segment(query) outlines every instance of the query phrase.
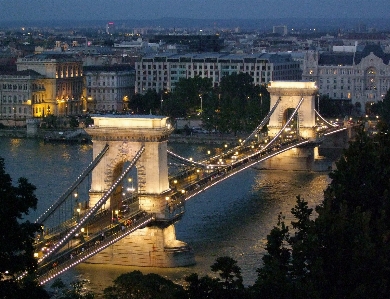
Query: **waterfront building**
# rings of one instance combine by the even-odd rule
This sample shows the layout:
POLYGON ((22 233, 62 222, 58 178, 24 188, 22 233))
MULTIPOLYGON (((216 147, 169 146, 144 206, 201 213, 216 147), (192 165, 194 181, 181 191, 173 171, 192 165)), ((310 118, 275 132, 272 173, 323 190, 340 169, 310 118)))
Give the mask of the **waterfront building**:
POLYGON ((23 71, 16 71, 5 74, 0 74, 0 119, 17 120, 29 118, 33 115, 33 108, 42 113, 44 113, 43 108, 40 103, 35 106, 37 107, 33 107, 32 102, 32 98, 40 98, 41 91, 44 85, 44 77, 35 71, 31 70, 27 70, 23 71))
POLYGON ((121 111, 127 108, 127 103, 134 93, 135 69, 129 65, 112 65, 110 66, 84 66, 84 75, 86 84, 87 111, 121 111))
POLYGON ((51 52, 31 55, 17 59, 17 71, 23 71, 32 70, 43 76, 30 84, 39 86, 38 91, 31 94, 32 117, 43 117, 49 114, 60 116, 75 115, 82 114, 85 109, 85 97, 83 94, 83 77, 82 60, 72 55, 62 53, 51 52))
POLYGON ((364 107, 371 103, 381 101, 390 87, 390 54, 383 51, 380 45, 376 44, 370 44, 361 49, 358 47, 349 47, 344 51, 323 52, 309 51, 305 54, 303 73, 302 77, 304 81, 313 81, 317 83, 320 95, 325 95, 334 100, 348 101, 354 105, 364 107))
POLYGON ((214 53, 193 53, 183 54, 163 53, 144 56, 135 66, 136 71, 135 92, 143 94, 150 89, 154 90, 158 92, 162 90, 173 90, 176 83, 182 78, 193 78, 197 76, 211 79, 214 87, 219 86, 222 78, 227 75, 242 73, 247 73, 252 76, 254 85, 266 84, 270 81, 287 80, 293 80, 297 81, 301 80, 302 73, 299 63, 293 60, 290 54, 282 54, 262 53, 245 55, 231 54, 214 53))

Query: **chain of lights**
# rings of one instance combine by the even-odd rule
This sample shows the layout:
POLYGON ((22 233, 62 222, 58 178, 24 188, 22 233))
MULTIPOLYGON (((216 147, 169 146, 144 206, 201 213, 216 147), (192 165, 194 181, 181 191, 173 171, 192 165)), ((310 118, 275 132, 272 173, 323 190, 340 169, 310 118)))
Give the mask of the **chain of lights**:
POLYGON ((57 250, 78 231, 82 226, 89 218, 92 215, 106 202, 111 194, 122 180, 125 176, 132 168, 138 160, 145 149, 145 146, 142 146, 128 166, 119 177, 96 204, 80 219, 79 223, 75 226, 60 240, 37 262, 40 263, 49 256, 57 250))
POLYGON ((103 149, 98 155, 88 166, 69 188, 44 212, 41 216, 39 216, 35 223, 43 223, 66 199, 82 181, 96 166, 102 158, 107 151, 109 147, 108 143, 103 149))
POLYGON ((243 144, 247 143, 255 134, 257 134, 270 118, 271 116, 274 112, 276 108, 281 101, 281 97, 280 96, 272 108, 267 115, 251 134, 243 141, 243 144))
POLYGON ((118 233, 107 238, 104 243, 101 243, 97 246, 92 247, 87 249, 79 255, 68 261, 58 266, 47 273, 42 275, 38 278, 39 284, 43 285, 57 276, 89 258, 130 234, 136 230, 144 227, 153 220, 153 214, 148 214, 141 220, 142 222, 132 227, 118 233))

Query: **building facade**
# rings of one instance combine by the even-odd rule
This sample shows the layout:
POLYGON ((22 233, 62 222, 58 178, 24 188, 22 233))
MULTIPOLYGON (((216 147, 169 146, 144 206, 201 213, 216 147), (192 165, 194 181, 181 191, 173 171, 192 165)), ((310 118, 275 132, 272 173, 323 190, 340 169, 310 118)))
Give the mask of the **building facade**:
POLYGON ((111 66, 88 66, 84 67, 84 73, 86 89, 87 107, 87 111, 116 111, 120 112, 127 108, 127 104, 134 92, 135 71, 130 65, 113 65, 111 66))
POLYGON ((301 80, 302 72, 298 62, 294 61, 290 54, 276 54, 262 53, 249 55, 223 54, 218 53, 184 54, 170 54, 155 54, 143 57, 140 61, 135 64, 136 73, 135 88, 135 92, 143 94, 150 89, 154 90, 158 92, 162 90, 173 90, 176 83, 182 78, 193 78, 197 76, 211 79, 214 87, 219 86, 222 78, 228 75, 240 73, 247 73, 253 77, 253 83, 257 85, 265 84, 273 80, 293 80, 297 81, 301 80))
POLYGON ((32 117, 43 117, 49 114, 57 116, 65 116, 82 114, 86 109, 86 99, 84 93, 82 60, 72 55, 60 53, 40 53, 17 59, 17 71, 23 71, 32 70, 43 76, 30 84, 37 85, 36 92, 31 95, 32 117))
POLYGON ((356 106, 357 102, 363 108, 369 103, 381 101, 390 87, 390 54, 386 54, 379 45, 366 45, 362 50, 357 49, 355 52, 328 52, 320 53, 312 51, 306 53, 304 63, 303 73, 302 77, 304 81, 312 81, 317 83, 320 95, 326 95, 335 100, 347 100, 356 106))
POLYGON ((16 120, 28 118, 32 116, 32 98, 39 97, 40 90, 43 86, 38 83, 42 80, 43 76, 36 72, 31 70, 25 71, 17 71, 7 74, 0 74, 0 119, 12 119, 16 120))

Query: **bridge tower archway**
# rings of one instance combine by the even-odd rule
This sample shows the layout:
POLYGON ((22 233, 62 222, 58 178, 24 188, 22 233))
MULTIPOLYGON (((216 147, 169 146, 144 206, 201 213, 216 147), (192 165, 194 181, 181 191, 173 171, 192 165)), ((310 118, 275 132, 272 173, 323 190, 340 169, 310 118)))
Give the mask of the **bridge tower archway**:
MULTIPOLYGON (((316 140, 315 122, 316 118, 315 111, 315 95, 319 92, 314 82, 275 81, 271 81, 267 88, 270 94, 270 104, 273 108, 279 99, 280 101, 270 118, 268 126, 268 135, 271 139, 279 133, 301 102, 300 106, 290 124, 282 133, 282 137, 297 139, 302 138, 316 140)), ((329 166, 322 162, 318 153, 318 145, 315 143, 312 144, 294 148, 284 152, 261 163, 261 167, 268 169, 315 171, 321 171, 329 166)))
POLYGON ((282 81, 271 81, 269 84, 267 89, 270 94, 271 107, 273 107, 278 100, 278 99, 282 99, 270 118, 268 126, 268 133, 270 137, 273 137, 281 130, 287 119, 295 109, 302 98, 304 99, 293 121, 293 125, 295 125, 297 134, 304 138, 315 138, 315 96, 318 92, 318 88, 316 87, 315 82, 304 82, 282 81))
MULTIPOLYGON (((166 200, 166 195, 170 190, 168 177, 167 144, 168 138, 172 130, 167 117, 150 115, 146 116, 93 116, 94 126, 86 129, 87 133, 92 137, 94 158, 108 145, 107 151, 97 166, 92 170, 91 185, 89 193, 89 207, 94 206, 111 187, 121 174, 126 166, 131 162, 143 146, 144 151, 136 163, 132 173, 132 187, 136 181, 139 209, 153 214, 158 221, 158 225, 145 227, 136 231, 112 245, 98 254, 88 259, 88 263, 114 264, 135 266, 172 267, 185 266, 194 263, 194 256, 192 250, 183 242, 176 239, 175 229, 173 224, 165 219, 167 205, 166 200)), ((126 176, 111 195, 104 208, 110 211, 113 215, 116 214, 123 191, 127 187, 126 176)))
MULTIPOLYGON (((167 121, 168 117, 156 116, 132 117, 110 116, 93 116, 94 122, 94 126, 86 129, 87 133, 92 137, 94 158, 98 155, 103 148, 108 144, 109 146, 108 150, 100 162, 94 169, 92 174, 89 203, 91 207, 98 201, 117 179, 121 173, 124 165, 132 160, 143 145, 146 149, 135 165, 137 176, 136 180, 138 188, 137 192, 140 200, 140 208, 149 213, 155 213, 158 218, 163 217, 166 203, 164 193, 169 191, 168 171, 167 160, 167 143, 168 137, 172 130, 167 121)), ((106 203, 106 208, 111 209, 110 203, 106 203)), ((121 188, 126 186, 124 181, 119 187, 121 188)), ((113 193, 119 193, 119 190, 113 193)))

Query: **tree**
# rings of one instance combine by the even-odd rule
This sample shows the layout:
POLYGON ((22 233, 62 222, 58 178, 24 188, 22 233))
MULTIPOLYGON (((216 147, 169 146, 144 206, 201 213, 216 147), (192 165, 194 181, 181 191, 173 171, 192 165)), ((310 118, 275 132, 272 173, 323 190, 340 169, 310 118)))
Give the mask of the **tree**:
POLYGON ((58 117, 51 114, 47 115, 45 120, 47 124, 47 127, 50 128, 57 128, 58 126, 58 117))
POLYGON ((91 291, 87 291, 83 288, 85 288, 86 281, 81 281, 77 280, 71 283, 69 288, 63 283, 61 279, 59 279, 59 278, 55 280, 51 286, 52 290, 53 288, 55 293, 53 298, 60 299, 91 299, 95 298, 95 294, 91 291))
POLYGON ((230 257, 224 256, 226 257, 220 257, 216 259, 215 263, 211 267, 212 272, 218 272, 222 280, 225 289, 229 291, 236 289, 243 289, 243 280, 241 274, 241 270, 236 261, 230 257))
POLYGON ((144 275, 139 271, 133 271, 133 272, 122 274, 114 280, 114 285, 105 289, 104 290, 104 298, 109 299, 134 299, 152 298, 159 299, 166 299, 183 298, 183 288, 169 280, 164 278, 159 275, 153 273, 144 275))
POLYGON ((330 173, 331 182, 325 191, 323 203, 315 208, 318 216, 314 221, 310 219, 312 210, 307 207, 307 203, 298 197, 297 203, 292 212, 296 220, 291 223, 294 230, 291 236, 289 228, 279 219, 278 226, 273 229, 268 237, 267 253, 263 258, 264 265, 258 271, 258 278, 251 291, 259 298, 390 298, 390 224, 388 220, 390 215, 390 157, 388 153, 390 149, 390 138, 386 132, 381 132, 371 139, 361 130, 337 163, 337 170, 330 173))
POLYGON ((379 113, 380 116, 382 121, 384 121, 387 125, 389 128, 390 124, 390 90, 388 90, 382 102, 377 102, 381 104, 380 106, 379 113))
POLYGON ((236 261, 230 257, 224 256, 226 257, 220 257, 216 259, 215 263, 211 266, 211 270, 218 273, 220 277, 220 285, 222 282, 222 287, 219 293, 219 298, 242 298, 244 292, 243 279, 241 275, 241 270, 236 261))
POLYGON ((73 115, 70 119, 69 124, 71 128, 78 128, 79 126, 79 120, 74 116, 73 115))
POLYGON ((135 94, 132 98, 129 103, 129 109, 130 109, 135 113, 141 115, 149 114, 152 113, 157 114, 157 111, 161 110, 160 109, 160 97, 155 90, 153 90, 149 89, 145 94, 135 94))
POLYGON ((318 216, 315 222, 316 226, 316 232, 319 242, 319 247, 317 251, 321 257, 323 266, 320 273, 323 278, 323 283, 329 287, 324 289, 323 296, 340 297, 348 296, 352 298, 358 296, 374 298, 390 298, 390 262, 389 258, 390 250, 390 224, 388 220, 390 213, 390 200, 389 196, 390 184, 390 158, 388 154, 390 147, 390 137, 382 132, 373 138, 369 138, 361 129, 355 142, 351 143, 341 159, 337 163, 337 170, 329 174, 332 181, 324 193, 324 203, 317 208, 318 216), (376 290, 374 295, 371 290, 376 290))
POLYGON ((186 291, 189 299, 203 299, 212 298, 216 299, 237 298, 245 298, 245 289, 243 285, 243 280, 241 274, 241 270, 234 259, 224 256, 226 257, 219 257, 211 267, 211 270, 219 274, 220 278, 211 278, 207 275, 201 278, 200 279, 196 273, 191 274, 184 279, 188 284, 186 291))
POLYGON ((35 234, 41 230, 40 224, 32 223, 28 221, 24 221, 24 217, 29 214, 29 209, 36 209, 37 199, 34 193, 36 188, 24 178, 19 178, 16 186, 13 185, 10 175, 5 172, 5 168, 4 159, 0 157, 0 198, 1 202, 0 207, 0 298, 48 298, 47 293, 34 281, 34 270, 36 269, 37 263, 34 257, 34 246, 33 246, 35 234), (24 279, 17 280, 25 270, 27 274, 24 279))
POLYGON ((251 293, 255 294, 255 297, 264 298, 289 298, 290 290, 289 280, 288 276, 290 264, 291 251, 288 247, 289 235, 289 229, 285 224, 284 217, 279 213, 277 226, 275 226, 267 237, 266 254, 262 257, 264 267, 257 269, 258 277, 254 285, 251 289, 251 293))
POLYGON ((251 131, 258 125, 269 108, 265 109, 264 106, 268 103, 268 108, 269 106, 269 94, 264 86, 255 86, 253 83, 253 79, 249 74, 243 73, 233 74, 222 78, 218 97, 219 101, 219 117, 217 126, 221 132, 227 132, 231 131, 236 134, 239 131, 251 131))
POLYGON ((202 78, 199 76, 192 78, 181 78, 176 84, 174 90, 172 94, 172 100, 183 107, 187 115, 193 114, 203 108, 202 102, 205 101, 212 91, 212 82, 210 78, 202 78))
POLYGON ((189 299, 206 299, 217 298, 218 291, 220 290, 219 281, 218 279, 212 278, 207 275, 200 278, 197 273, 193 273, 185 278, 185 280, 188 284, 186 289, 186 293, 189 299))
POLYGON ((94 120, 92 119, 90 115, 86 115, 85 120, 85 126, 86 128, 94 124, 94 120))

